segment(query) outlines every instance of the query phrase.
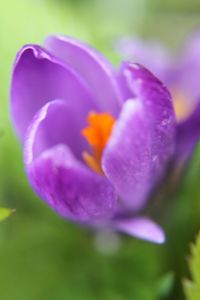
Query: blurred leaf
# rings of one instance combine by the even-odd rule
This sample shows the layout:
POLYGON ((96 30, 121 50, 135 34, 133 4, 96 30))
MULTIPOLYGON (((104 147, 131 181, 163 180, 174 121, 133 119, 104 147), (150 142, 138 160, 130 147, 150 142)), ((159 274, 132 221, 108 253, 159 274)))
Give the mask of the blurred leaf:
POLYGON ((0 208, 0 221, 2 221, 11 215, 14 211, 13 209, 4 208, 0 208))
POLYGON ((174 274, 171 272, 169 272, 163 276, 160 280, 158 284, 158 291, 159 299, 165 299, 170 293, 171 292, 174 281, 174 274))
POLYGON ((200 232, 199 234, 195 244, 191 247, 192 256, 191 257, 189 260, 189 268, 191 273, 192 279, 192 281, 188 280, 185 280, 184 283, 184 288, 187 299, 188 300, 199 300, 200 298, 200 232))
POLYGON ((164 251, 163 263, 166 264, 166 271, 174 270, 175 280, 172 291, 168 299, 184 299, 182 281, 180 280, 188 275, 188 269, 185 258, 187 257, 189 251, 188 246, 199 231, 200 225, 200 175, 199 177, 200 169, 200 143, 196 148, 192 157, 185 171, 180 174, 182 177, 180 184, 176 184, 175 189, 173 189, 172 193, 168 198, 168 205, 165 210, 164 221, 166 234, 168 239, 166 245, 163 249, 164 251))

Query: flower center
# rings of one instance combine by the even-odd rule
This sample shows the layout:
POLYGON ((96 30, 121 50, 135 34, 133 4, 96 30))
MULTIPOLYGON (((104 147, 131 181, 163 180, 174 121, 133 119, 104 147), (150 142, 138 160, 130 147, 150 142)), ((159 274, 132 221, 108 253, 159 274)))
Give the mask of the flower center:
POLYGON ((103 152, 104 149, 108 141, 115 123, 115 120, 111 114, 107 113, 100 113, 90 112, 87 117, 87 119, 88 127, 84 128, 81 133, 85 138, 90 146, 92 151, 92 155, 86 151, 83 152, 83 158, 87 165, 93 170, 99 173, 103 174, 103 171, 101 167, 101 160, 103 152))
POLYGON ((173 103, 176 116, 177 121, 182 121, 188 117, 192 112, 194 109, 194 104, 189 103, 189 102, 185 94, 179 90, 173 88, 172 93, 174 100, 174 102, 173 103))

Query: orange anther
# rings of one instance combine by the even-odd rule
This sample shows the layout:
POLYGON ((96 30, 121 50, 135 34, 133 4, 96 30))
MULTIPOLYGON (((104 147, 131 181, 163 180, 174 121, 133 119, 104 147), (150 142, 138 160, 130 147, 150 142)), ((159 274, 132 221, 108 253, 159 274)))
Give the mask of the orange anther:
POLYGON ((85 161, 89 166, 92 169, 98 172, 102 173, 101 166, 101 159, 103 151, 107 143, 112 131, 113 127, 115 123, 115 119, 108 113, 100 113, 90 112, 87 117, 88 127, 84 128, 81 133, 85 138, 90 146, 91 146, 92 151, 92 155, 86 152, 83 153, 83 157, 85 161))

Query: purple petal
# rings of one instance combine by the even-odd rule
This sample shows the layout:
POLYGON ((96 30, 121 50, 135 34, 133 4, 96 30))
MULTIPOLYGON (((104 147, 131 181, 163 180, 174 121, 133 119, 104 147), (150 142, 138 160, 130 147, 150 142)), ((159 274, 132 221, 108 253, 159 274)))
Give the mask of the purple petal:
POLYGON ((155 184, 160 180, 166 171, 166 167, 174 151, 175 137, 175 118, 171 99, 170 95, 164 86, 148 71, 139 65, 131 64, 125 64, 122 69, 121 80, 124 80, 123 84, 126 91, 126 95, 129 100, 125 102, 124 107, 115 127, 105 150, 102 163, 104 171, 119 193, 123 201, 130 205, 135 209, 141 209, 147 199, 149 193, 155 184))
POLYGON ((79 112, 79 106, 72 102, 68 102, 64 100, 55 100, 48 103, 42 107, 33 119, 30 126, 31 129, 29 130, 26 138, 25 157, 26 162, 30 162, 38 156, 44 151, 58 144, 66 144, 77 158, 82 159, 82 152, 88 149, 88 145, 83 137, 82 138, 81 131, 85 124, 84 112, 86 116, 87 112, 82 109, 81 114, 77 112, 79 112))
POLYGON ((87 45, 79 41, 67 36, 52 36, 47 39, 45 44, 50 51, 55 55, 62 59, 70 65, 86 80, 91 89, 96 100, 101 107, 102 110, 110 112, 114 115, 117 115, 122 102, 122 97, 119 88, 116 76, 116 73, 111 64, 98 52, 94 49, 87 45))
POLYGON ((183 122, 179 123, 177 127, 176 148, 175 158, 183 161, 187 160, 192 153, 196 145, 200 139, 200 100, 194 111, 190 116, 190 117, 183 122))
POLYGON ((129 100, 125 102, 119 118, 114 128, 111 136, 103 155, 102 164, 103 169, 106 175, 114 185, 123 201, 133 209, 136 210, 142 207, 146 199, 146 195, 149 190, 151 182, 150 182, 151 152, 151 146, 150 133, 142 105, 138 100, 129 100))
MULTIPOLYGON (((90 222, 110 217, 113 213, 115 206, 116 196, 112 186, 104 176, 101 176, 91 171, 79 161, 75 158, 70 149, 64 142, 66 142, 65 136, 56 131, 60 129, 61 122, 65 127, 66 123, 60 110, 64 108, 64 113, 67 111, 62 101, 55 101, 42 108, 34 118, 32 123, 28 130, 24 145, 24 149, 25 163, 30 183, 39 195, 55 210, 63 217, 82 222, 90 222), (59 109, 61 114, 61 119, 57 121, 57 113, 59 109), (53 115, 55 118, 55 123, 52 123, 53 115)), ((69 128, 65 128, 67 137, 69 128)))
POLYGON ((148 70, 141 66, 136 64, 125 64, 122 68, 122 75, 125 79, 130 97, 135 97, 141 102, 144 107, 146 120, 147 119, 149 128, 151 128, 152 157, 153 160, 152 165, 152 170, 155 174, 160 176, 165 168, 166 164, 173 153, 174 149, 175 141, 175 131, 176 123, 174 110, 171 96, 166 87, 151 73, 148 70))
POLYGON ((148 218, 140 217, 136 217, 138 218, 120 220, 116 220, 114 224, 116 229, 129 235, 134 236, 138 238, 156 243, 161 244, 165 242, 165 235, 161 227, 148 218))
POLYGON ((115 206, 116 196, 112 187, 106 179, 90 171, 76 160, 66 145, 58 145, 46 151, 30 164, 26 166, 29 179, 31 184, 40 197, 44 199, 57 213, 64 217, 75 221, 84 222, 90 222, 109 218, 112 214, 115 206))
POLYGON ((79 105, 81 110, 83 106, 89 110, 97 108, 93 101, 92 97, 85 84, 77 74, 68 67, 62 63, 39 46, 29 45, 31 46, 25 46, 19 53, 16 60, 13 73, 13 77, 11 87, 11 107, 14 123, 17 131, 20 137, 23 138, 28 125, 35 114, 45 103, 55 99, 64 99, 69 102, 74 102, 79 105))

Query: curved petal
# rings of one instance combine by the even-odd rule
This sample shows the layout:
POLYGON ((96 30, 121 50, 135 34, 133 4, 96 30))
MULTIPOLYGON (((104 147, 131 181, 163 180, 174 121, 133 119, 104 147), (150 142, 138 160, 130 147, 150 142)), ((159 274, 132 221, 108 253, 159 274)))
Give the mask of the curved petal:
POLYGON ((34 115, 45 103, 55 99, 64 99, 67 101, 72 101, 81 107, 85 106, 89 110, 96 109, 96 105, 94 103, 91 95, 87 87, 81 78, 69 67, 63 64, 57 59, 51 55, 45 50, 38 46, 34 45, 27 45, 19 53, 16 59, 13 74, 11 86, 11 109, 15 126, 19 136, 23 139, 27 127, 34 115))
POLYGON ((116 116, 118 114, 122 101, 121 93, 118 85, 117 78, 115 71, 110 63, 101 54, 91 47, 77 40, 67 36, 51 36, 46 40, 45 45, 52 53, 62 59, 70 65, 86 80, 92 91, 94 96, 98 102, 102 110, 110 112, 116 116))
MULTIPOLYGON (((42 108, 34 118, 32 123, 28 130, 24 145, 24 151, 25 163, 30 183, 39 195, 55 210, 63 217, 82 222, 90 222, 107 218, 112 215, 115 207, 116 195, 112 186, 105 177, 92 172, 74 157, 68 145, 63 144, 69 140, 63 134, 58 131, 62 122, 64 127, 67 124, 61 114, 60 120, 57 120, 57 110, 65 108, 62 101, 55 101, 42 108), (53 115, 55 118, 55 123, 52 123, 53 115)), ((68 134, 70 123, 66 129, 66 134, 68 134)))
POLYGON ((78 159, 82 159, 82 152, 88 148, 88 144, 82 136, 81 131, 85 126, 85 122, 87 112, 85 108, 81 112, 79 106, 72 102, 67 102, 64 100, 55 100, 49 102, 43 106, 35 116, 32 121, 30 125, 30 131, 28 128, 28 133, 26 138, 25 149, 25 162, 28 163, 32 161, 44 151, 58 144, 66 144, 70 148, 73 153, 78 159))
POLYGON ((148 192, 152 183, 150 178, 151 156, 151 146, 150 133, 142 105, 138 100, 127 100, 124 105, 118 121, 117 121, 103 155, 102 162, 102 167, 106 175, 113 184, 121 197, 123 202, 132 207, 132 209, 136 210, 142 207, 146 198, 148 192))
POLYGON ((185 121, 178 124, 177 128, 176 147, 175 158, 183 161, 188 159, 192 153, 194 149, 200 138, 200 100, 194 111, 189 118, 185 120, 185 121))
POLYGON ((38 194, 44 200, 59 214, 64 217, 75 221, 84 222, 95 222, 111 216, 115 205, 116 196, 112 187, 104 176, 101 177, 90 171, 76 160, 68 148, 64 145, 60 144, 43 152, 40 156, 31 163, 26 166, 30 183, 38 194))
POLYGON ((151 130, 151 134, 152 152, 153 161, 152 166, 153 174, 160 175, 165 168, 166 162, 168 162, 170 156, 173 154, 175 142, 175 137, 176 123, 174 110, 171 96, 166 87, 151 73, 143 67, 137 64, 126 63, 122 67, 122 77, 124 77, 128 91, 131 97, 135 97, 139 99, 144 107, 145 115, 148 122, 148 126, 151 130))
POLYGON ((161 244, 165 242, 165 235, 161 227, 148 218, 141 217, 137 217, 137 218, 128 219, 116 220, 114 224, 116 229, 129 235, 137 237, 137 238, 149 241, 156 243, 161 244))
POLYGON ((144 204, 149 192, 153 187, 163 176, 168 162, 174 152, 175 136, 175 118, 171 99, 170 95, 164 86, 151 73, 141 66, 133 64, 125 64, 122 69, 121 78, 123 82, 127 97, 132 99, 125 102, 122 112, 118 120, 105 150, 102 162, 104 171, 117 190, 124 201, 135 209, 140 209, 144 204))

